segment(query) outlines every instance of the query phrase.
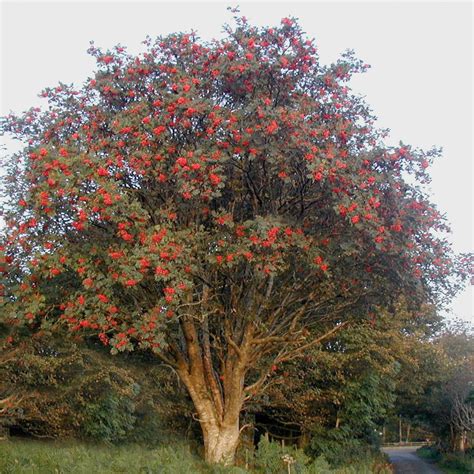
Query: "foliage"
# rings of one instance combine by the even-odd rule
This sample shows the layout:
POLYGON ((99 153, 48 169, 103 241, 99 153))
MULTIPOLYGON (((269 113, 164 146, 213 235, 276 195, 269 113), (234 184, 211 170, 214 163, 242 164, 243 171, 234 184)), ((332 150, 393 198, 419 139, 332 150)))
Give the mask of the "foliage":
POLYGON ((146 41, 148 52, 136 59, 119 47, 107 54, 91 46, 99 67, 96 77, 77 91, 63 85, 43 92, 53 108, 44 113, 32 109, 22 117, 8 116, 3 122, 3 130, 30 142, 9 166, 20 166, 8 175, 9 202, 7 248, 9 272, 27 265, 22 284, 8 290, 22 297, 10 302, 7 313, 15 320, 52 325, 55 314, 75 331, 86 329, 111 334, 101 338, 115 350, 168 347, 161 334, 175 331, 174 320, 192 292, 199 290, 198 277, 210 282, 246 270, 256 284, 278 276, 280 285, 272 291, 288 292, 281 276, 296 264, 328 296, 337 276, 340 287, 350 274, 352 289, 337 288, 351 295, 370 281, 375 288, 389 284, 389 275, 403 288, 439 291, 450 282, 444 276, 450 268, 448 249, 429 232, 445 225, 418 189, 403 181, 401 170, 425 181, 427 160, 437 153, 422 153, 407 147, 385 149, 366 109, 342 84, 365 66, 348 54, 333 67, 320 66, 311 41, 306 41, 295 21, 286 19, 280 28, 257 30, 241 19, 238 28, 217 44, 200 44, 195 35, 177 35, 146 41), (292 204, 301 186, 323 213, 304 207, 298 215, 299 200, 292 204), (38 283, 41 276, 61 290, 56 299, 38 283), (14 258, 17 244, 28 251, 26 262, 14 258), (171 321, 165 325, 160 315, 164 307, 171 321), (281 199, 279 210, 269 204, 281 199), (279 57, 285 43, 291 49, 279 57), (145 291, 153 291, 154 298, 145 297, 145 291))
POLYGON ((443 457, 439 464, 441 468, 449 474, 471 474, 474 470, 474 457, 471 451, 470 455, 469 453, 464 454, 458 453, 446 453, 443 457))
MULTIPOLYGON (((383 422, 391 412, 402 372, 407 366, 412 371, 418 362, 417 357, 420 347, 425 345, 426 336, 437 323, 432 311, 427 309, 415 317, 402 301, 390 311, 379 309, 370 322, 353 326, 306 354, 303 359, 283 364, 276 369, 273 384, 253 409, 258 414, 263 412, 276 425, 290 427, 312 439, 313 454, 324 454, 331 460, 350 457, 350 453, 365 450, 367 446, 377 446, 383 422), (349 444, 355 445, 351 450, 349 444)), ((270 426, 266 428, 271 434, 283 435, 270 426)))
POLYGON ((308 474, 324 474, 333 473, 334 471, 330 468, 329 464, 324 457, 325 456, 319 456, 319 457, 311 461, 306 467, 305 472, 308 474))
POLYGON ((349 465, 366 456, 370 449, 366 440, 356 439, 351 438, 342 430, 333 430, 315 431, 309 450, 313 456, 324 456, 332 466, 339 467, 349 465))
POLYGON ((267 474, 286 474, 288 472, 288 463, 284 460, 291 461, 291 472, 305 474, 345 474, 376 473, 391 473, 390 468, 385 458, 376 452, 361 452, 352 458, 350 463, 343 465, 333 466, 328 463, 324 455, 313 458, 308 457, 302 450, 292 446, 284 446, 275 442, 270 442, 264 438, 262 438, 255 453, 254 468, 257 472, 261 472, 267 474))
POLYGON ((413 309, 426 302, 443 302, 458 290, 468 270, 469 256, 454 256, 442 233, 449 230, 443 217, 430 202, 422 186, 429 181, 427 169, 440 150, 421 151, 407 145, 388 147, 384 143, 385 132, 377 129, 368 106, 350 91, 348 80, 368 67, 349 51, 328 67, 320 63, 316 48, 293 18, 284 18, 278 27, 255 28, 239 15, 221 40, 202 42, 195 33, 145 39, 145 52, 135 57, 120 45, 108 52, 91 45, 89 52, 97 61, 97 72, 80 88, 61 84, 42 93, 50 106, 3 118, 0 132, 10 134, 26 146, 6 161, 4 214, 7 227, 3 240, 4 304, 1 316, 13 329, 25 325, 33 330, 52 331, 62 326, 80 337, 97 337, 114 353, 141 349, 152 352, 177 371, 188 390, 203 425, 206 455, 232 458, 238 439, 238 422, 243 403, 263 390, 277 365, 297 357, 350 324, 368 320, 377 308, 391 305, 406 294, 413 309), (232 439, 225 450, 209 444, 209 440, 232 439), (208 437, 208 433, 228 429, 226 436, 208 437))
POLYGON ((468 451, 465 453, 450 453, 443 452, 438 448, 434 446, 426 446, 417 450, 417 455, 423 458, 434 462, 445 472, 449 474, 468 474, 474 472, 474 454, 472 450, 468 451))
POLYGON ((350 465, 334 469, 334 474, 367 474, 371 473, 378 474, 393 474, 393 468, 388 461, 387 458, 379 453, 373 453, 370 455, 366 454, 366 457, 353 462, 350 465))
POLYGON ((473 444, 472 435, 474 428, 474 406, 471 398, 474 384, 474 340, 472 332, 468 324, 457 324, 443 328, 430 343, 425 345, 418 355, 419 371, 410 370, 401 377, 398 393, 397 408, 399 413, 412 422, 420 424, 433 433, 440 446, 445 450, 458 450, 463 451, 473 444), (415 385, 412 380, 418 381, 415 385))
POLYGON ((93 438, 105 441, 133 440, 155 444, 189 428, 189 423, 183 423, 183 416, 189 409, 186 393, 177 384, 169 370, 145 361, 135 360, 132 364, 125 358, 111 360, 99 345, 92 343, 88 345, 72 345, 56 339, 41 337, 19 341, 5 346, 0 354, 0 395, 15 397, 16 408, 0 418, 0 424, 29 435, 53 438, 63 438, 72 437, 93 438))
POLYGON ((416 451, 416 452, 419 457, 436 462, 437 462, 442 459, 442 455, 439 449, 434 446, 424 446, 420 448, 416 451))
POLYGON ((125 439, 133 429, 135 424, 136 418, 133 414, 135 408, 131 400, 122 400, 113 395, 109 396, 96 403, 87 404, 83 412, 84 416, 84 420, 81 428, 85 436, 89 438, 115 442, 125 439))
POLYGON ((302 451, 290 446, 285 446, 285 447, 278 443, 268 441, 266 438, 262 437, 258 445, 258 448, 255 453, 254 466, 257 470, 259 472, 271 474, 285 474, 288 472, 288 461, 291 465, 291 469, 296 473, 306 472, 304 467, 309 463, 310 459, 302 451))

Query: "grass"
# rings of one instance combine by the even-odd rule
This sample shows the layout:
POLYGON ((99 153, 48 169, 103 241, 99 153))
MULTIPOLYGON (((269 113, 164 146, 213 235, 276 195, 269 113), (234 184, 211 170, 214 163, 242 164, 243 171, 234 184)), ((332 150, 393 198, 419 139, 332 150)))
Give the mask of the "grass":
POLYGON ((424 459, 434 462, 443 473, 447 474, 470 474, 474 473, 474 458, 472 454, 452 453, 443 453, 434 447, 428 446, 427 447, 423 447, 417 450, 417 455, 424 459))
POLYGON ((137 445, 128 445, 116 446, 81 443, 76 441, 64 442, 23 440, 19 441, 0 441, 0 473, 5 474, 114 474, 146 474, 157 473, 162 474, 217 473, 243 473, 244 471, 234 468, 223 468, 208 466, 186 445, 171 445, 154 448, 149 448, 137 445))
MULTIPOLYGON (((164 446, 151 447, 135 444, 112 445, 94 444, 76 441, 47 441, 10 439, 5 441, 0 441, 0 474, 148 474, 243 474, 251 472, 262 474, 268 474, 268 471, 248 471, 238 467, 225 467, 208 465, 188 445, 181 443, 171 443, 164 446)), ((366 458, 355 464, 334 470, 321 466, 322 470, 316 465, 298 468, 298 474, 383 474, 391 472, 383 457, 366 458)), ((282 465, 271 473, 283 474, 287 472, 286 467, 282 465)), ((296 474, 294 467, 291 473, 296 474)))

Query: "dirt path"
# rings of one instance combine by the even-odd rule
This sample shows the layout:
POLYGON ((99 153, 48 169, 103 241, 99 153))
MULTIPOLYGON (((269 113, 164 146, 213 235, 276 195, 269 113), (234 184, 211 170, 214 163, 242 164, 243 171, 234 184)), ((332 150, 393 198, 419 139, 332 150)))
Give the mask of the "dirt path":
POLYGON ((410 447, 396 447, 384 448, 383 450, 389 457, 395 469, 395 474, 439 474, 442 472, 434 466, 423 460, 416 455, 416 451, 418 448, 414 447, 410 447))

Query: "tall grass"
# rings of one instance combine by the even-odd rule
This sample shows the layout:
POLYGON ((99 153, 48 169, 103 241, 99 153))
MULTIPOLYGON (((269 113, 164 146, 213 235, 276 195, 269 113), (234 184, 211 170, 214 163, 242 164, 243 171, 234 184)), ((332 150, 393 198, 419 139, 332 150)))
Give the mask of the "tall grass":
MULTIPOLYGON (((284 451, 276 445, 269 445, 269 449, 256 452, 254 459, 249 459, 250 471, 237 467, 212 466, 207 464, 193 451, 189 445, 178 442, 156 447, 148 447, 136 444, 111 445, 101 444, 91 444, 72 440, 68 442, 25 440, 9 440, 0 442, 0 474, 7 474, 217 474, 243 474, 247 473, 270 474, 284 474, 288 472, 286 464, 282 462, 281 456, 284 451)), ((322 457, 312 461, 299 450, 285 448, 298 462, 291 467, 292 474, 383 474, 392 472, 382 457, 367 458, 348 466, 332 470, 322 457)))
POLYGON ((156 474, 225 473, 238 473, 235 469, 216 469, 207 465, 185 445, 171 445, 152 448, 136 445, 95 445, 77 442, 27 441, 15 441, 0 441, 0 473, 5 474, 133 474, 156 474))

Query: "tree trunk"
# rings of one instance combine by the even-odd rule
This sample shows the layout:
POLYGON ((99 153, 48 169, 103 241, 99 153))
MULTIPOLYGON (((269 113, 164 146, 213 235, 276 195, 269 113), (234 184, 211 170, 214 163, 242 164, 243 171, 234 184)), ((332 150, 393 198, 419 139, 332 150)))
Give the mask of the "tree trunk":
POLYGON ((401 446, 402 442, 402 419, 400 415, 399 417, 399 443, 401 446))
POLYGON ((239 417, 241 408, 241 404, 222 407, 223 411, 218 411, 205 385, 200 381, 196 381, 184 376, 183 380, 188 389, 196 409, 199 422, 202 430, 204 446, 204 456, 206 461, 210 463, 221 463, 227 465, 233 464, 240 433, 239 426, 239 417))
POLYGON ((243 388, 244 370, 237 364, 233 364, 229 361, 223 372, 222 385, 218 385, 215 374, 210 363, 210 358, 206 352, 190 345, 198 339, 193 335, 188 338, 189 350, 189 364, 182 364, 177 370, 190 395, 197 413, 197 418, 201 426, 204 444, 204 456, 206 461, 210 463, 221 463, 227 465, 233 464, 240 433, 239 426, 240 413, 244 401, 243 388))
POLYGON ((457 447, 457 442, 456 437, 452 423, 450 425, 450 447, 452 451, 456 451, 457 447))
POLYGON ((461 431, 460 435, 459 433, 458 450, 459 452, 464 453, 466 448, 466 443, 467 435, 465 431, 461 431))
POLYGON ((239 428, 238 417, 237 421, 231 424, 205 423, 201 423, 204 441, 205 460, 209 463, 221 463, 225 465, 232 465, 234 462, 235 454, 239 439, 239 428))
POLYGON ((177 351, 177 363, 176 368, 179 375, 190 395, 197 413, 203 435, 205 460, 210 463, 233 464, 240 433, 239 424, 240 414, 244 401, 244 382, 246 370, 248 363, 248 351, 250 347, 251 326, 245 331, 240 348, 237 346, 228 353, 219 370, 214 367, 211 352, 211 346, 206 322, 202 324, 202 334, 199 338, 195 323, 192 319, 182 318, 180 322, 186 344, 187 358, 181 357, 177 351))

